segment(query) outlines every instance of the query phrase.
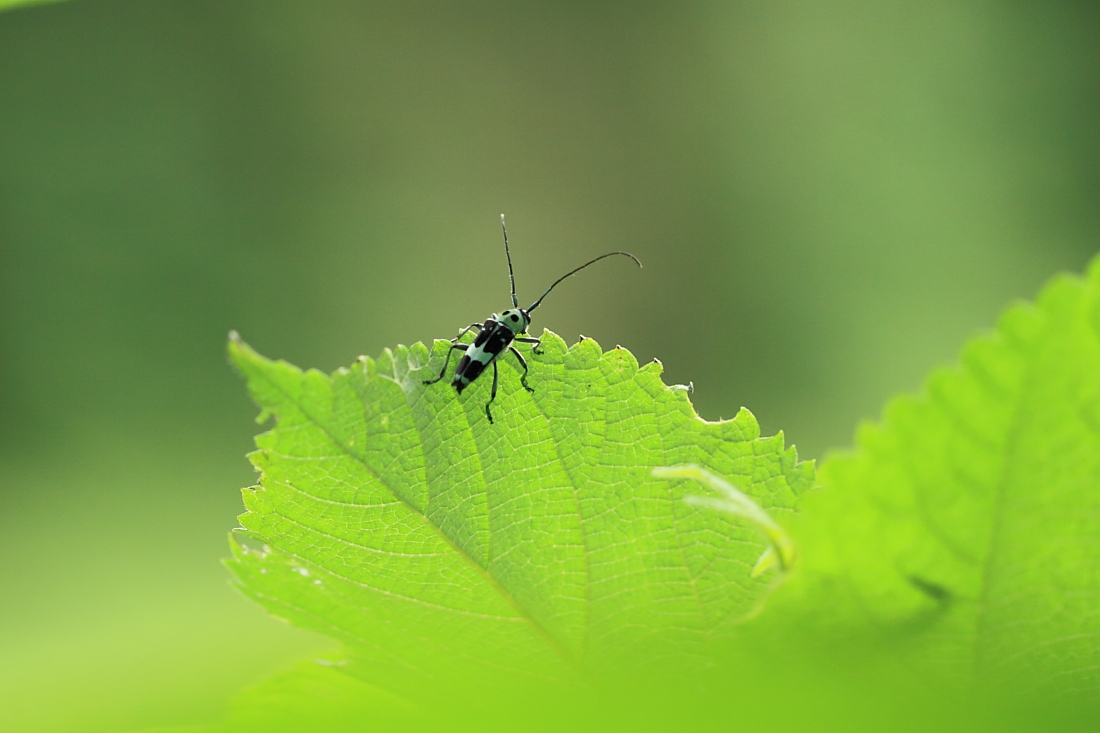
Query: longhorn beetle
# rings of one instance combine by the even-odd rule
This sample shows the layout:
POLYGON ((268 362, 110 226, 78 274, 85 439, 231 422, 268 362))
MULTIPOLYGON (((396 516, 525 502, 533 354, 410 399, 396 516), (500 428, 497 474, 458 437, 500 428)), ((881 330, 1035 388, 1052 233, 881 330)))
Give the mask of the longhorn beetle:
POLYGON ((434 384, 443 378, 452 355, 456 349, 464 352, 456 368, 451 384, 459 394, 483 373, 488 366, 493 366, 493 379, 490 398, 484 407, 489 422, 493 423, 490 406, 497 396, 498 378, 497 360, 506 349, 514 355, 522 369, 521 384, 529 393, 535 390, 527 384, 528 367, 526 361, 511 342, 515 341, 533 344, 532 353, 539 355, 540 339, 527 337, 526 333, 531 321, 531 314, 557 285, 572 275, 602 259, 615 255, 622 255, 628 257, 641 267, 640 261, 628 252, 611 252, 595 258, 567 273, 554 282, 532 305, 525 309, 518 306, 505 222, 503 213, 501 220, 509 272, 513 308, 505 311, 499 317, 495 312, 483 324, 473 323, 462 330, 451 342, 444 365, 437 378, 423 381, 427 385, 434 384), (460 339, 471 330, 478 330, 474 344, 459 343, 460 339))

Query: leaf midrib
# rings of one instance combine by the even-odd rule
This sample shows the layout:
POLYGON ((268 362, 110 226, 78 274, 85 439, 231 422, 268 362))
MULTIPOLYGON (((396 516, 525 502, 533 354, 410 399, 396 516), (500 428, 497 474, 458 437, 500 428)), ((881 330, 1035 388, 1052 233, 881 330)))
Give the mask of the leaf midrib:
MULTIPOLYGON (((577 517, 578 530, 581 536, 585 572, 584 593, 584 619, 582 625, 582 635, 579 655, 572 655, 549 631, 544 629, 552 644, 556 646, 569 665, 574 668, 580 668, 578 658, 584 660, 588 646, 588 637, 591 626, 591 580, 590 555, 584 517, 580 508, 577 480, 566 461, 562 457, 559 444, 550 429, 551 438, 550 443, 553 447, 555 460, 560 467, 563 474, 568 477, 577 517)), ((398 368, 395 353, 389 353, 394 376, 392 381, 400 387, 405 398, 406 405, 412 412, 413 406, 409 401, 409 392, 405 388, 411 385, 404 379, 425 367, 414 368, 406 358, 406 367, 401 381, 397 380, 398 368)), ((492 583, 507 597, 512 596, 492 576, 488 570, 470 558, 492 583)), ((538 400, 532 397, 531 403, 549 427, 551 419, 545 412, 538 400)), ((468 432, 474 435, 473 427, 467 410, 461 410, 468 432)), ((424 445, 423 437, 414 419, 414 427, 417 431, 420 447, 424 445)), ((490 521, 488 530, 490 549, 492 540, 492 525, 490 521)), ((428 349, 428 367, 431 363, 432 349, 428 349)), ((487 514, 492 509, 487 496, 486 507, 487 514)), ((533 617, 531 621, 539 628, 543 628, 533 617)), ((544 329, 544 338, 553 332, 544 329)), ((518 608, 523 606, 516 600, 514 606, 518 608)), ((418 383, 418 377, 411 384, 415 387, 418 383)), ((492 555, 491 550, 486 555, 491 559, 492 555)), ((478 454, 479 467, 481 450, 478 454)), ((516 368, 509 364, 514 371, 516 368)))

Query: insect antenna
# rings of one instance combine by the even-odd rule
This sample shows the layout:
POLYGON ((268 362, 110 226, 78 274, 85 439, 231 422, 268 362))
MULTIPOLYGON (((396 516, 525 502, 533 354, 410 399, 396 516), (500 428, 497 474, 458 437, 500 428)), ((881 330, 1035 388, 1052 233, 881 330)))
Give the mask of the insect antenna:
POLYGON ((600 260, 615 255, 621 255, 631 258, 639 267, 643 267, 639 260, 633 255, 626 252, 617 251, 604 254, 591 260, 567 273, 554 282, 525 312, 529 313, 539 306, 543 300, 556 286, 569 277, 600 260))
POLYGON ((504 215, 502 212, 501 217, 501 221, 508 264, 511 293, 511 298, 513 303, 513 307, 518 308, 518 302, 516 294, 513 270, 508 241, 504 215))

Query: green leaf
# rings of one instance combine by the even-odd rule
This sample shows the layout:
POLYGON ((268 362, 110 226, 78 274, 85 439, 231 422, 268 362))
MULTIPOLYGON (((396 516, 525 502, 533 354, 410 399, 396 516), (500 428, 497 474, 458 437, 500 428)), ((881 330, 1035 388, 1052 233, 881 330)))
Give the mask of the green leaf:
POLYGON ((964 349, 960 367, 934 372, 920 396, 892 400, 881 423, 860 428, 854 453, 830 458, 820 472, 823 489, 807 494, 796 532, 805 557, 801 575, 776 601, 803 624, 850 629, 850 638, 888 635, 891 654, 906 650, 910 657, 969 685, 985 689, 1055 689, 1061 694, 1095 690, 1100 678, 1100 260, 1096 260, 1087 278, 1059 277, 1044 289, 1036 304, 1010 307, 993 334, 975 339, 964 349))
POLYGON ((750 576, 766 543, 752 524, 739 517, 689 505, 684 498, 694 485, 651 477, 651 468, 691 462, 729 479, 768 513, 788 514, 813 480, 813 467, 784 447, 782 435, 761 439, 755 418, 744 409, 731 421, 705 422, 695 414, 685 393, 662 384, 658 362, 642 366, 621 347, 605 353, 590 339, 567 349, 561 339, 546 331, 541 355, 529 357, 531 394, 520 388, 518 367, 504 358, 492 425, 484 418, 491 378, 478 380, 459 397, 447 383, 422 384, 440 369, 450 342, 436 341, 432 353, 419 344, 390 351, 328 375, 265 359, 234 337, 229 351, 264 414, 276 417, 276 428, 259 436, 253 462, 262 475, 259 486, 244 491, 243 534, 263 547, 234 543, 230 565, 244 591, 281 617, 345 641, 360 677, 391 690, 415 692, 431 680, 501 676, 517 679, 559 678, 633 663, 690 667, 706 660, 737 624, 757 610, 779 575, 750 576))

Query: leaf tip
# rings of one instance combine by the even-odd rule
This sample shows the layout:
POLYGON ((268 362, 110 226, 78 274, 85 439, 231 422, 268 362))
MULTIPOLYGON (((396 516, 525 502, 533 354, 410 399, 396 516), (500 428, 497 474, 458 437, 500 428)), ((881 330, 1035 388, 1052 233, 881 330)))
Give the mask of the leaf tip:
POLYGON ((229 330, 227 338, 227 351, 231 358, 235 360, 237 352, 241 349, 244 344, 239 333, 235 330, 229 330))
POLYGON ((228 335, 227 351, 231 361, 243 374, 247 365, 258 361, 263 358, 245 342, 237 331, 231 330, 228 335))

